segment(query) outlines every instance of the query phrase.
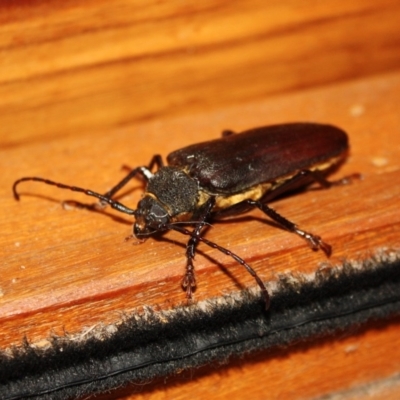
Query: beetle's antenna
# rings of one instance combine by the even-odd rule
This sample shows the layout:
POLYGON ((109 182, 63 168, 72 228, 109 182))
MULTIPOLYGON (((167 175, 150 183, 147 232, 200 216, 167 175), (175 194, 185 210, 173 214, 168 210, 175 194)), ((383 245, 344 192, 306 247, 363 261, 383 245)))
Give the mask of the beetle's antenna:
MULTIPOLYGON (((234 253, 227 249, 201 236, 196 236, 196 239, 204 243, 210 247, 214 248, 218 250, 226 255, 231 257, 237 262, 241 265, 253 276, 261 290, 263 294, 265 301, 265 308, 268 309, 270 305, 270 297, 268 291, 265 286, 265 285, 254 269, 249 265, 240 257, 234 253)), ((174 224, 167 224, 166 228, 174 230, 188 236, 193 236, 192 232, 188 230, 173 223, 174 224)))
POLYGON ((83 193, 89 196, 95 197, 105 203, 109 204, 112 208, 123 213, 131 215, 136 215, 136 210, 131 209, 127 207, 121 203, 103 195, 99 193, 86 189, 75 186, 66 185, 61 183, 56 182, 46 179, 38 177, 24 177, 14 182, 13 187, 13 193, 16 200, 21 199, 16 189, 18 184, 25 181, 35 181, 42 182, 46 184, 55 186, 59 188, 83 193))

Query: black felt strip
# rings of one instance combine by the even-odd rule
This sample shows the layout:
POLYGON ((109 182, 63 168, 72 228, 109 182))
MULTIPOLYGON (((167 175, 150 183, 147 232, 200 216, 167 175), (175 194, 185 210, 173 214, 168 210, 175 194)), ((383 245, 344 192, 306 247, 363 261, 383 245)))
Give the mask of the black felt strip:
POLYGON ((184 370, 198 367, 217 362, 224 363, 232 357, 240 356, 244 354, 324 337, 362 325, 372 320, 385 320, 400 314, 400 255, 392 251, 361 263, 345 263, 339 268, 323 268, 312 277, 282 277, 273 293, 271 307, 267 312, 259 295, 248 292, 211 300, 203 303, 159 313, 148 310, 140 315, 133 315, 119 324, 93 331, 90 335, 83 335, 81 340, 64 337, 53 337, 49 348, 41 349, 27 343, 9 353, 0 354, 0 399, 32 398, 65 399, 101 392, 132 382, 140 384, 184 370))

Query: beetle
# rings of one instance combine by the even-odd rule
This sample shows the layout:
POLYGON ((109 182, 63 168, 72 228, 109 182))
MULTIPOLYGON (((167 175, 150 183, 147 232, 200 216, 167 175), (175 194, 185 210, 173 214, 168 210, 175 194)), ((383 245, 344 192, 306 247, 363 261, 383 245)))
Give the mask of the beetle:
POLYGON ((288 192, 303 188, 315 181, 325 188, 349 183, 358 173, 330 183, 325 177, 343 162, 347 155, 349 147, 347 134, 336 126, 313 123, 288 123, 251 129, 238 134, 231 131, 224 131, 221 138, 184 147, 169 154, 165 165, 160 155, 154 155, 148 165, 134 168, 116 185, 104 194, 38 177, 23 177, 13 184, 14 199, 19 200, 17 185, 24 181, 36 181, 85 194, 99 199, 102 205, 109 205, 115 210, 135 217, 133 236, 143 239, 160 232, 175 230, 189 237, 186 247, 186 271, 182 282, 187 298, 191 299, 196 286, 196 281, 193 262, 198 244, 202 242, 231 257, 245 268, 254 277, 264 296, 266 308, 270 307, 270 297, 265 285, 254 269, 235 253, 205 238, 202 232, 212 221, 244 213, 256 207, 282 228, 294 233, 306 241, 313 251, 320 249, 329 257, 331 253, 331 246, 316 235, 302 229, 267 205, 271 200, 288 192), (113 199, 114 195, 132 179, 139 175, 147 182, 144 193, 135 210, 113 199))

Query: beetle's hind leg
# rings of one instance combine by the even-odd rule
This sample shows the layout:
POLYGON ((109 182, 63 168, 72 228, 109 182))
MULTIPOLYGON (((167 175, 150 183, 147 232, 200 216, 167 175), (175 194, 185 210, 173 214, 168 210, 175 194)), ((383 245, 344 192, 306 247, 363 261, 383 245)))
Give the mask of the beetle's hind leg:
POLYGON ((309 185, 313 183, 318 183, 322 188, 327 189, 331 187, 336 186, 346 185, 352 183, 354 180, 361 179, 361 175, 359 173, 355 173, 344 177, 338 180, 332 181, 327 180, 325 176, 321 171, 315 170, 314 171, 308 170, 301 170, 295 175, 290 179, 275 188, 271 191, 266 192, 264 196, 259 201, 263 203, 268 203, 273 200, 287 193, 300 189, 305 188, 309 185))

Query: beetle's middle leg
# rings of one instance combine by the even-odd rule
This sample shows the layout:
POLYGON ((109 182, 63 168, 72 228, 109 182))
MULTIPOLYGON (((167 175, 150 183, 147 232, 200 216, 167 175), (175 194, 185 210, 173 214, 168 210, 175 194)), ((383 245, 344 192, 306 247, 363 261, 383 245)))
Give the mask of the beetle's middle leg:
POLYGON ((186 259, 187 259, 185 276, 182 281, 182 286, 186 293, 188 299, 191 299, 196 287, 196 281, 193 262, 195 255, 196 248, 199 242, 199 238, 204 227, 206 225, 211 214, 211 210, 215 204, 215 197, 210 197, 206 202, 199 212, 194 217, 197 222, 189 240, 186 247, 186 259))
POLYGON ((311 233, 300 229, 294 223, 280 215, 276 211, 265 204, 275 198, 283 194, 310 184, 316 181, 322 188, 329 188, 333 186, 337 186, 350 184, 354 180, 361 179, 361 174, 355 173, 335 181, 328 181, 323 173, 317 170, 313 171, 307 170, 302 170, 289 180, 285 182, 272 191, 268 192, 258 201, 249 200, 245 201, 247 207, 257 207, 273 220, 285 229, 296 234, 304 239, 313 250, 322 249, 328 257, 331 255, 332 249, 330 245, 322 240, 320 236, 311 233))
POLYGON ((305 240, 308 244, 312 250, 322 249, 328 257, 331 255, 332 249, 330 245, 322 240, 320 236, 311 233, 298 228, 296 224, 285 218, 278 213, 273 209, 259 201, 247 200, 247 203, 252 206, 258 208, 274 221, 278 223, 282 227, 287 230, 296 234, 305 240))
POLYGON ((320 236, 311 233, 298 228, 296 224, 285 218, 278 213, 273 209, 265 204, 266 203, 285 193, 301 188, 315 182, 319 183, 322 187, 327 188, 334 186, 350 184, 354 179, 360 179, 361 175, 356 173, 345 177, 336 181, 328 181, 322 172, 318 171, 302 170, 281 185, 266 193, 261 199, 257 201, 249 199, 236 204, 226 209, 213 213, 212 218, 219 219, 247 212, 256 207, 262 211, 280 226, 286 230, 295 233, 306 241, 310 247, 314 250, 322 249, 328 257, 331 255, 332 249, 330 245, 322 240, 320 236))
POLYGON ((296 224, 282 216, 273 209, 260 201, 250 200, 245 200, 232 206, 227 209, 213 213, 213 218, 218 219, 237 214, 246 212, 254 208, 258 208, 279 225, 279 226, 288 231, 296 234, 305 240, 310 247, 314 250, 322 249, 328 257, 331 255, 331 246, 322 240, 321 237, 306 231, 299 229, 296 224))

